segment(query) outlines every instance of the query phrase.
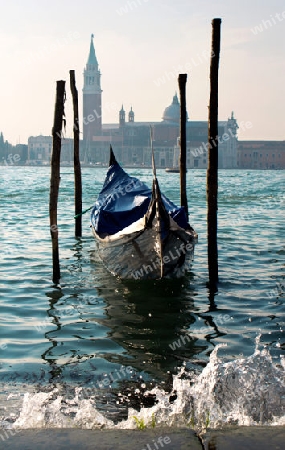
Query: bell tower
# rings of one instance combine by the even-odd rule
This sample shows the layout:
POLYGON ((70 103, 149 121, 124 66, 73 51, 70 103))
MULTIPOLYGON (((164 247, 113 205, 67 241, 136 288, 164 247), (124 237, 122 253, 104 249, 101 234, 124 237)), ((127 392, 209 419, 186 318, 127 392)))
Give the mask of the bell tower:
POLYGON ((91 37, 90 48, 88 60, 84 72, 83 103, 83 139, 85 140, 92 141, 92 136, 101 135, 102 129, 102 113, 101 100, 102 96, 101 83, 101 74, 98 65, 93 40, 94 36, 92 33, 91 37))
POLYGON ((123 107, 123 104, 122 107, 120 111, 119 112, 119 126, 121 127, 125 125, 125 111, 123 107))
POLYGON ((130 111, 129 112, 129 116, 128 114, 129 120, 129 122, 134 122, 134 113, 132 109, 132 106, 130 111))

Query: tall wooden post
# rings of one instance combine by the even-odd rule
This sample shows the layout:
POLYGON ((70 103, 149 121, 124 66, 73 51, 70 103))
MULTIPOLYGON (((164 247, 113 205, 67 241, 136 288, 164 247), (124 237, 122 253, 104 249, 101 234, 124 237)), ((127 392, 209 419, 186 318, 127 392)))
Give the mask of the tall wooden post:
POLYGON ((188 221, 188 207, 186 187, 186 174, 187 170, 186 163, 187 152, 186 129, 186 122, 187 118, 186 105, 186 90, 187 74, 179 74, 178 81, 179 85, 180 97, 180 203, 185 209, 186 215, 188 221))
POLYGON ((65 85, 65 81, 61 80, 57 81, 56 98, 54 116, 54 124, 52 130, 53 144, 52 148, 51 165, 50 194, 49 210, 50 220, 50 230, 52 241, 53 276, 53 283, 58 284, 60 280, 60 270, 59 255, 58 238, 57 215, 57 208, 60 177, 60 162, 61 146, 62 126, 64 118, 65 85))
POLYGON ((210 98, 209 111, 208 134, 208 158, 207 181, 207 194, 208 212, 207 216, 208 234, 208 260, 209 282, 210 288, 216 289, 218 281, 218 259, 217 236, 217 216, 218 204, 217 200, 218 194, 218 77, 220 46, 220 35, 221 19, 217 18, 212 20, 212 40, 210 76, 210 98))
POLYGON ((78 101, 78 92, 76 87, 75 78, 75 71, 70 69, 70 86, 72 94, 73 102, 74 121, 73 122, 74 148, 74 172, 75 194, 75 236, 80 237, 82 236, 82 186, 81 167, 80 163, 79 140, 79 124, 78 101))

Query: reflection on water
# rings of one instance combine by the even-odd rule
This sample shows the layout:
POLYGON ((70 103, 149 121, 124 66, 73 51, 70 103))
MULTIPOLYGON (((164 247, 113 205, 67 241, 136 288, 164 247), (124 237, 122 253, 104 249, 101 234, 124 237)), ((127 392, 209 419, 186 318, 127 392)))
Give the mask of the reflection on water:
MULTIPOLYGON (((43 353, 42 358, 51 365, 50 375, 52 379, 56 376, 57 381, 64 368, 73 367, 79 363, 84 367, 88 363, 94 366, 98 358, 103 358, 111 364, 128 366, 132 366, 137 372, 143 372, 158 380, 166 379, 168 369, 172 371, 176 365, 180 365, 184 359, 189 359, 201 351, 201 347, 195 345, 197 339, 193 338, 186 340, 185 344, 173 351, 170 346, 174 342, 187 333, 193 322, 194 298, 195 293, 190 290, 191 275, 183 280, 166 280, 137 282, 135 281, 123 282, 110 275, 98 261, 92 268, 96 282, 96 290, 93 296, 79 294, 75 292, 71 295, 64 295, 64 286, 60 289, 55 289, 46 293, 49 300, 49 308, 46 313, 53 323, 53 329, 45 332, 45 337, 52 345, 43 353), (78 346, 73 338, 77 338, 78 346)), ((79 271, 82 263, 82 256, 77 247, 76 252, 78 259, 77 268, 73 265, 73 270, 79 271)))
POLYGON ((71 289, 68 284, 71 280, 65 279, 61 288, 55 288, 45 293, 49 300, 49 307, 47 311, 48 321, 53 327, 43 334, 51 344, 42 355, 43 361, 49 364, 49 381, 64 381, 84 383, 100 379, 105 375, 122 367, 132 366, 137 376, 143 376, 144 380, 151 379, 158 383, 169 380, 169 373, 174 374, 181 365, 188 363, 189 367, 200 368, 206 364, 205 355, 209 355, 213 347, 213 337, 220 337, 225 334, 219 330, 219 323, 212 317, 211 312, 216 311, 215 295, 210 292, 208 310, 201 312, 195 305, 195 298, 198 294, 194 286, 192 273, 180 280, 166 280, 122 281, 111 275, 98 260, 93 249, 84 255, 83 243, 78 239, 73 248, 73 258, 68 263, 68 269, 72 277, 76 277, 78 284, 71 289), (204 342, 192 333, 192 326, 198 319, 207 327, 204 342), (88 261, 90 265, 88 274, 82 272, 88 261), (80 272, 84 277, 79 277, 80 272))

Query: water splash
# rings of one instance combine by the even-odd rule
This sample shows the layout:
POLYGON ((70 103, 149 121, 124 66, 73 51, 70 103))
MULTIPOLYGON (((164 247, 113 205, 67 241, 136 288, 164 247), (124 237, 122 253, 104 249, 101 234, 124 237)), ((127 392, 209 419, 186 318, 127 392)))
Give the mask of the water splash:
POLYGON ((143 427, 162 426, 190 427, 201 433, 209 427, 218 428, 228 425, 285 425, 285 365, 284 358, 280 357, 280 364, 273 363, 270 353, 266 348, 260 348, 260 339, 258 336, 254 354, 246 358, 236 359, 230 362, 223 362, 218 356, 218 350, 222 345, 217 346, 210 356, 210 361, 200 374, 187 371, 184 366, 177 375, 173 376, 173 388, 171 393, 157 387, 145 392, 144 395, 155 397, 154 405, 150 407, 143 407, 138 411, 129 407, 127 420, 111 420, 105 417, 104 411, 99 411, 96 396, 90 396, 84 399, 80 395, 82 388, 75 388, 73 395, 64 395, 56 388, 49 392, 25 393, 22 406, 17 418, 13 424, 14 428, 74 427, 87 428, 105 428, 136 429, 139 422, 143 427))
MULTIPOLYGON (((200 375, 187 373, 184 367, 173 381, 173 391, 170 395, 159 389, 153 389, 150 393, 155 394, 158 401, 156 405, 149 410, 143 408, 137 416, 147 424, 154 415, 158 425, 179 426, 190 426, 200 433, 209 427, 218 428, 228 425, 282 425, 285 421, 285 382, 284 361, 282 357, 280 367, 274 364, 267 349, 259 350, 259 339, 258 337, 256 350, 252 356, 244 359, 239 359, 226 363, 220 360, 217 353, 221 345, 217 346, 211 355, 209 362, 200 375), (171 400, 174 395, 177 396, 175 401, 171 400)), ((133 411, 130 411, 128 421, 119 425, 123 428, 131 428, 133 411)))
POLYGON ((104 428, 112 428, 113 422, 107 419, 96 409, 96 405, 93 398, 85 399, 79 399, 81 388, 75 388, 75 396, 71 399, 65 398, 61 395, 58 395, 59 390, 56 388, 49 392, 40 392, 33 395, 29 393, 24 394, 23 406, 20 415, 14 424, 14 428, 69 428, 78 427, 87 429, 104 428))

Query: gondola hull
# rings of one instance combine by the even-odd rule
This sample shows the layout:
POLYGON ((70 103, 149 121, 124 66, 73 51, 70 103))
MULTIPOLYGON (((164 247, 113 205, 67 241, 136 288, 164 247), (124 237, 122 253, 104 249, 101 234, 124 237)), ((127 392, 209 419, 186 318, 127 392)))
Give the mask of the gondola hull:
POLYGON ((197 234, 189 224, 183 207, 178 207, 162 194, 154 171, 153 185, 151 189, 137 178, 131 177, 125 172, 117 162, 111 149, 109 167, 103 187, 91 212, 91 225, 97 247, 98 255, 108 270, 113 274, 123 279, 140 279, 177 278, 182 277, 191 265, 194 253, 194 246, 197 241, 197 234))
POLYGON ((114 275, 124 279, 135 279, 133 280, 168 278, 180 278, 190 269, 194 254, 194 246, 197 241, 197 237, 196 232, 186 231, 177 226, 172 220, 172 228, 163 239, 158 229, 158 224, 155 219, 153 225, 150 229, 144 226, 145 219, 142 219, 136 223, 133 229, 137 228, 137 231, 125 230, 117 235, 108 237, 101 239, 92 227, 93 232, 97 245, 98 255, 108 270, 114 275))

